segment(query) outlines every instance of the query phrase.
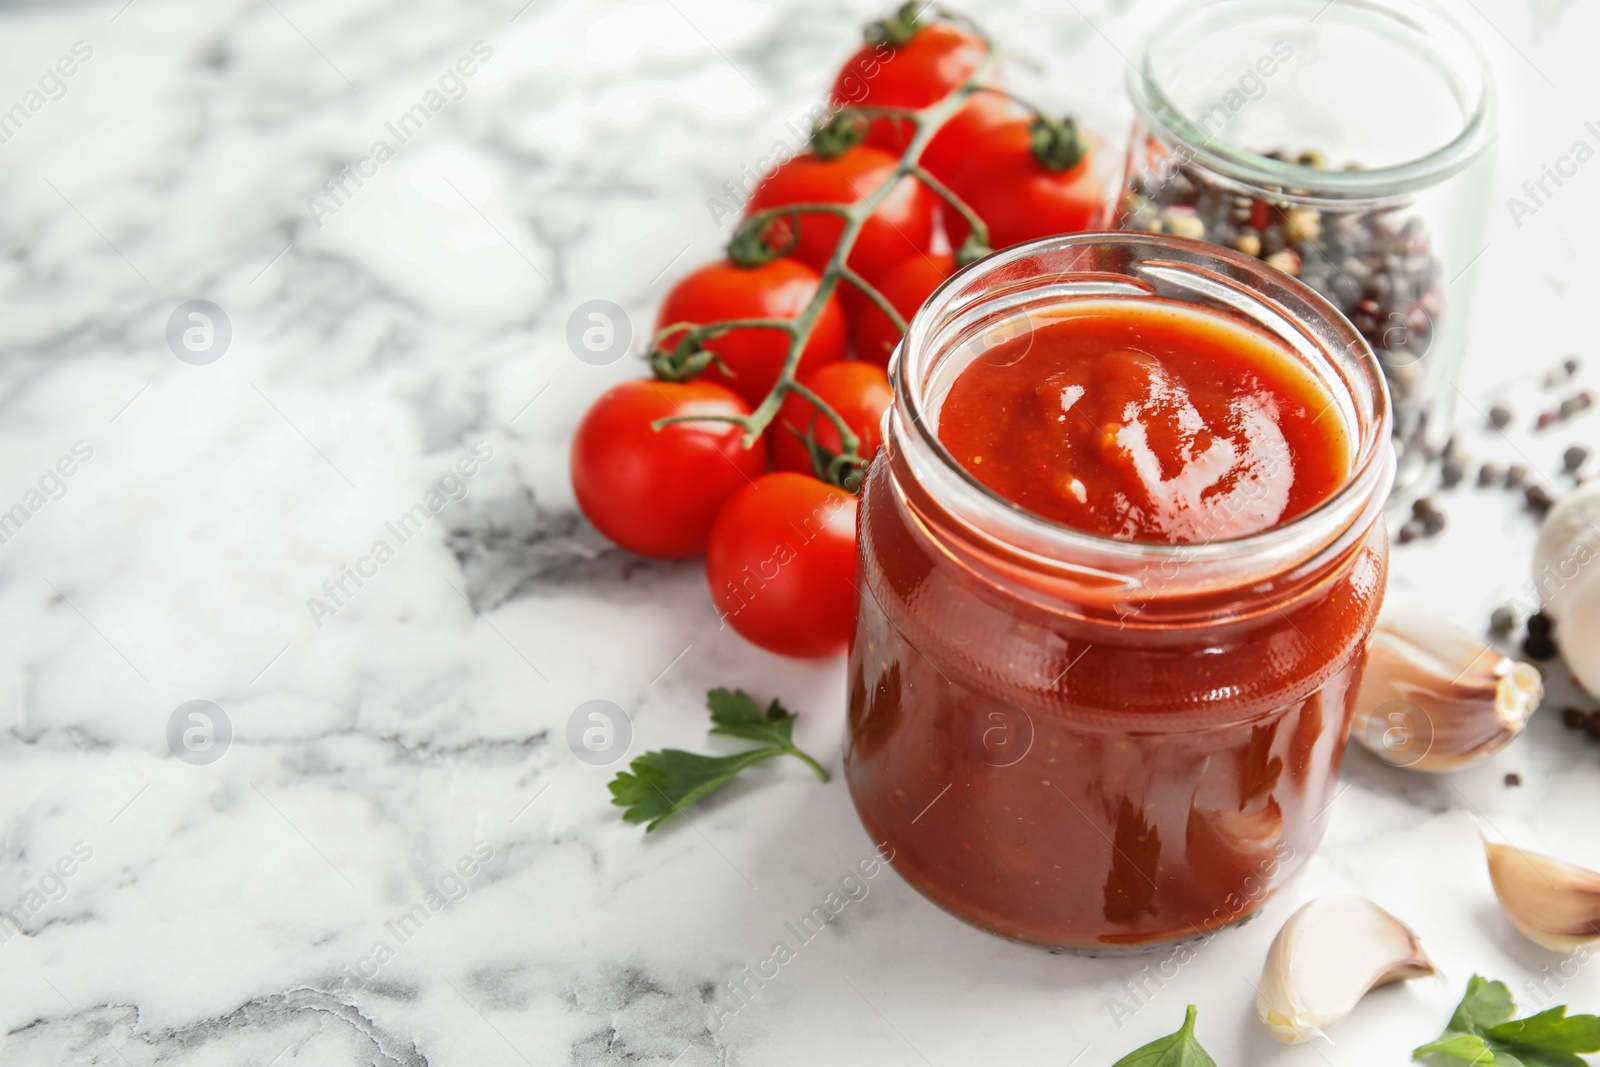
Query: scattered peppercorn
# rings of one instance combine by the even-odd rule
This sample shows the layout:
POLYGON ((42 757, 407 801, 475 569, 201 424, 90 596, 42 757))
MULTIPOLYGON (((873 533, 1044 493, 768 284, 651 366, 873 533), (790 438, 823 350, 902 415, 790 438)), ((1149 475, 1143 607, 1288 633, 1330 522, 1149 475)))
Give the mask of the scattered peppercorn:
POLYGON ((1594 740, 1600 741, 1600 714, 1590 716, 1587 724, 1586 731, 1589 737, 1594 740))
POLYGON ((1568 729, 1577 730, 1582 730, 1587 727, 1589 720, 1589 715, 1581 709, 1575 706, 1568 706, 1562 709, 1561 716, 1562 722, 1568 729))
POLYGON ((1504 783, 1507 788, 1517 787, 1522 784, 1522 779, 1516 772, 1508 773, 1504 776, 1504 783))
POLYGON ((1575 354, 1571 354, 1565 358, 1562 365, 1569 377, 1574 377, 1582 370, 1582 360, 1575 354))
POLYGON ((1421 521, 1414 518, 1403 523, 1398 533, 1398 539, 1401 544, 1407 544, 1420 538, 1424 533, 1424 527, 1421 521))
POLYGON ((1553 658, 1557 650, 1551 638, 1547 635, 1529 633, 1523 643, 1522 650, 1528 658, 1538 662, 1544 662, 1553 658))
POLYGON ((1466 465, 1461 459, 1452 456, 1445 459, 1441 467, 1441 488, 1452 488, 1462 481, 1466 472, 1466 465))
POLYGON ((1581 444, 1573 444, 1565 449, 1563 456, 1563 466, 1568 471, 1577 471, 1586 463, 1591 453, 1587 447, 1581 444))
POLYGON ((1490 628, 1493 633, 1500 635, 1507 635, 1516 627, 1517 617, 1515 610, 1509 606, 1503 605, 1496 608, 1491 615, 1490 628))
POLYGON ((1553 624, 1551 618, 1542 611, 1537 611, 1527 619, 1526 627, 1530 634, 1538 634, 1542 636, 1549 636, 1553 630, 1553 624))
POLYGON ((1504 483, 1507 488, 1516 489, 1524 488, 1529 482, 1531 475, 1529 468, 1521 464, 1513 463, 1508 466, 1504 483))
POLYGON ((1504 472, 1498 464, 1492 461, 1486 461, 1479 470, 1477 481, 1479 487, 1486 488, 1502 480, 1504 472))
POLYGON ((1527 505, 1542 517, 1554 506, 1555 499, 1543 485, 1535 483, 1527 487, 1524 494, 1527 505))
POLYGON ((1512 423, 1515 417, 1513 410, 1505 403, 1496 403, 1490 409, 1488 417, 1491 424, 1495 429, 1503 429, 1512 423))
POLYGON ((1434 536, 1442 532, 1446 525, 1446 517, 1441 511, 1433 511, 1422 518, 1425 533, 1429 536, 1434 536))
POLYGON ((1593 406, 1595 402, 1595 397, 1592 391, 1586 389, 1565 399, 1561 403, 1559 410, 1561 418, 1568 418, 1593 406))

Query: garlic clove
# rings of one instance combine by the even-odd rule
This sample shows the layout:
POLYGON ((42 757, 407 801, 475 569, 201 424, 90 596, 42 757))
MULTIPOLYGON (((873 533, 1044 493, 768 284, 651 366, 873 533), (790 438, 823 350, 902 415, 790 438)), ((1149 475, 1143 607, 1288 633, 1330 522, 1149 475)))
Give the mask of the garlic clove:
POLYGON ((1541 601, 1545 612, 1558 623, 1558 642, 1568 665, 1585 689, 1600 694, 1600 561, 1600 482, 1589 482, 1561 500, 1542 521, 1533 559, 1533 575, 1527 589, 1541 601))
POLYGON ((1386 763, 1428 772, 1443 772, 1463 768, 1490 756, 1518 736, 1543 697, 1543 680, 1535 667, 1509 658, 1453 624, 1413 611, 1384 609, 1369 645, 1365 668, 1352 719, 1352 736, 1386 763))
POLYGON ((1588 572, 1600 569, 1590 566, 1600 555, 1600 480, 1586 484, 1564 498, 1549 512, 1541 523, 1532 561, 1532 590, 1549 614, 1558 621, 1565 620, 1577 598, 1580 579, 1586 581, 1588 572))
POLYGON ((1257 1016, 1277 1039, 1291 1045, 1324 1035, 1324 1031, 1348 1015, 1369 990, 1392 982, 1432 976, 1438 972, 1413 931, 1377 904, 1357 896, 1331 896, 1316 899, 1295 912, 1279 931, 1269 950, 1258 991, 1257 1016))
POLYGON ((1600 939, 1600 873, 1536 853, 1489 841, 1484 838, 1491 880, 1500 905, 1511 922, 1525 937, 1554 952, 1569 952, 1600 939))

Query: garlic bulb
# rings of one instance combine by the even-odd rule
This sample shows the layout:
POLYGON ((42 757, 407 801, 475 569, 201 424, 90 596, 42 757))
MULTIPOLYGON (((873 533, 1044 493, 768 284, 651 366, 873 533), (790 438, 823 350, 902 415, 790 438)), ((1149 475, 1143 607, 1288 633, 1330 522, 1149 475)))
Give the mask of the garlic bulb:
POLYGON ((1484 839, 1490 875, 1500 906, 1515 927, 1530 940, 1552 951, 1569 952, 1583 945, 1600 940, 1600 873, 1535 853, 1484 839))
POLYGON ((1379 905, 1357 896, 1329 896, 1312 901, 1293 914, 1278 933, 1269 950, 1258 991, 1257 1016, 1274 1036, 1289 1045, 1324 1035, 1323 1031, 1348 1015, 1368 990, 1392 982, 1432 976, 1438 972, 1411 930, 1379 905))
POLYGON ((1521 732, 1543 696, 1542 678, 1533 666, 1510 659, 1457 626, 1416 612, 1384 609, 1373 635, 1352 722, 1352 736, 1377 756, 1392 765, 1430 772, 1452 771, 1477 762, 1505 746, 1521 732))
POLYGON ((1600 482, 1590 482, 1563 499, 1543 520, 1534 554, 1531 590, 1541 601, 1545 610, 1559 625, 1557 637, 1569 667, 1587 690, 1600 694, 1600 482))

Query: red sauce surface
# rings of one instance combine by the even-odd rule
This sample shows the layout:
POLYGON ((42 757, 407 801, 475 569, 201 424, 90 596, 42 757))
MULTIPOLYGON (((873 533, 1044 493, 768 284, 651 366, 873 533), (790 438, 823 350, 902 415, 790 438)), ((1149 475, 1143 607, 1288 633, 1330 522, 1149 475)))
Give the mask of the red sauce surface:
MULTIPOLYGON (((1388 544, 1379 521, 1313 568, 1206 594, 1204 603, 1162 599, 1186 582, 1182 563, 1164 571, 1148 594, 1065 589, 1025 570, 983 570, 978 557, 949 552, 897 478, 912 476, 880 455, 867 478, 859 513, 860 601, 851 650, 847 780, 864 825, 908 882, 951 913, 994 932, 1035 943, 1096 951, 1204 936, 1255 911, 1307 861, 1326 824, 1369 634, 1382 600, 1388 544)), ((1175 305, 1108 300, 1070 304, 1071 313, 994 347, 958 375, 940 411, 940 436, 957 460, 1000 495, 1050 519, 1112 537, 1172 543, 1240 536, 1291 519, 1331 496, 1349 476, 1351 450, 1342 413, 1324 387, 1269 339, 1175 305)))
POLYGON ((939 418, 939 437, 959 463, 999 495, 1041 516, 1096 534, 1124 540, 1193 543, 1248 535, 1292 519, 1330 497, 1349 476, 1351 445, 1332 395, 1283 344, 1245 325, 1164 301, 1141 298, 1074 302, 1057 318, 993 346, 961 372, 945 400, 939 418))

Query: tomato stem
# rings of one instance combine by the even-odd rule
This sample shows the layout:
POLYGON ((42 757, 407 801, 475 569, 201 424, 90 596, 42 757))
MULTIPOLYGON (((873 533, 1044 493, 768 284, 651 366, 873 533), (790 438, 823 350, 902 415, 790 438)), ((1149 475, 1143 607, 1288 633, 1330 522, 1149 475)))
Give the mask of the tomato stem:
POLYGON ((813 471, 820 479, 853 491, 854 486, 846 484, 868 461, 860 455, 860 438, 853 433, 846 420, 812 390, 797 381, 790 383, 789 390, 812 403, 816 411, 804 437, 813 465, 813 471), (816 415, 822 415, 832 422, 840 437, 841 451, 836 455, 828 455, 815 442, 814 427, 816 415))
POLYGON ((975 211, 957 194, 944 183, 918 163, 912 169, 911 173, 919 179, 961 215, 971 229, 971 235, 983 249, 973 258, 978 258, 992 250, 989 243, 989 234, 987 225, 975 211))
POLYGON ((907 323, 899 311, 883 294, 880 290, 868 282, 854 270, 845 266, 840 273, 841 279, 854 285, 880 309, 900 333, 904 333, 907 327, 907 323))
MULTIPOLYGON (((790 335, 788 350, 775 385, 748 416, 683 416, 659 420, 654 427, 701 418, 744 426, 743 448, 753 447, 778 414, 785 396, 792 391, 808 400, 840 433, 842 452, 829 460, 825 479, 852 491, 858 490, 867 460, 859 455, 860 440, 831 406, 796 380, 802 354, 822 312, 843 281, 858 287, 903 334, 907 324, 894 305, 846 264, 865 225, 905 179, 921 181, 963 217, 973 234, 957 255, 963 265, 989 250, 987 224, 957 195, 920 165, 922 154, 939 129, 978 92, 996 92, 1016 100, 1015 95, 984 83, 999 58, 988 36, 965 17, 940 11, 941 16, 964 23, 982 40, 986 53, 966 81, 936 103, 920 110, 869 106, 844 108, 823 127, 824 150, 835 150, 834 139, 859 136, 870 119, 883 117, 905 122, 913 129, 911 140, 896 165, 881 184, 854 203, 802 203, 767 209, 752 214, 738 226, 728 246, 729 259, 742 266, 756 266, 794 250, 805 214, 831 214, 843 220, 839 238, 810 302, 791 320, 735 320, 722 324, 679 324, 656 333, 656 346, 678 329, 690 329, 676 349, 683 354, 685 341, 695 344, 733 328, 784 328, 790 335), (774 250, 766 239, 771 225, 781 218, 789 220, 790 239, 783 248, 774 250)), ((922 26, 917 3, 906 3, 891 17, 868 27, 867 38, 898 46, 910 40, 922 26)), ((1019 103, 1042 116, 1044 112, 1019 99, 1019 103)), ((836 150, 846 151, 854 142, 836 150)))

